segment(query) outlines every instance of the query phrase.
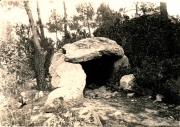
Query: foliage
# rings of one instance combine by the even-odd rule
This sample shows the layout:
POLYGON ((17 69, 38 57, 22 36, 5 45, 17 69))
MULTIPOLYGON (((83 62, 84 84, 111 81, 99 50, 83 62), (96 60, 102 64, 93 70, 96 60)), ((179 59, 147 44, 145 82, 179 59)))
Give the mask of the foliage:
POLYGON ((93 17, 95 13, 94 14, 94 9, 91 3, 80 3, 82 4, 78 4, 76 7, 76 9, 78 13, 77 17, 76 15, 77 20, 82 21, 83 22, 83 26, 86 27, 88 27, 89 24, 91 27, 94 27, 94 23, 91 21, 93 21, 93 17))
POLYGON ((62 32, 63 30, 63 22, 62 24, 63 20, 63 17, 61 15, 57 14, 56 10, 54 9, 52 10, 51 11, 51 15, 47 24, 46 24, 48 31, 52 33, 53 32, 59 31, 62 32))
POLYGON ((102 3, 101 3, 97 10, 97 15, 96 19, 95 19, 99 27, 95 32, 94 34, 99 33, 102 34, 98 36, 106 36, 108 31, 109 30, 110 30, 112 26, 116 26, 114 25, 119 22, 123 18, 121 14, 122 13, 116 12, 110 8, 108 4, 102 3), (100 31, 103 30, 102 32, 103 33, 99 32, 100 31))
POLYGON ((14 80, 18 82, 18 80, 24 81, 23 80, 26 78, 30 77, 30 74, 33 77, 32 75, 33 73, 29 65, 29 59, 28 59, 26 54, 24 45, 21 45, 21 43, 14 39, 16 38, 13 37, 14 35, 13 31, 14 33, 13 27, 10 23, 5 30, 5 37, 6 41, 2 41, 0 44, 0 54, 1 66, 3 69, 7 68, 6 73, 13 74, 11 75, 16 75, 14 80), (18 77, 20 77, 20 79, 15 79, 18 77))
POLYGON ((96 20, 101 27, 106 24, 105 28, 107 26, 111 26, 111 22, 113 18, 112 19, 113 14, 113 10, 110 8, 108 4, 102 3, 101 3, 97 10, 97 15, 96 20))
POLYGON ((90 29, 95 27, 96 25, 94 21, 93 22, 94 13, 95 15, 94 9, 91 3, 81 3, 77 5, 76 4, 76 8, 78 15, 74 15, 72 18, 72 20, 70 24, 69 25, 70 29, 72 30, 76 30, 76 33, 79 34, 83 32, 85 37, 83 38, 90 37, 91 37, 91 31, 90 29), (89 32, 87 33, 86 34, 86 30, 87 28, 89 32))
POLYGON ((159 6, 158 7, 155 3, 149 2, 139 2, 135 3, 138 5, 138 11, 142 12, 144 16, 145 15, 148 13, 155 12, 156 12, 160 9, 159 6))
MULTIPOLYGON (((149 94, 154 96, 159 93, 160 93, 165 97, 165 101, 172 100, 171 103, 179 103, 178 101, 179 95, 177 90, 179 87, 179 85, 171 85, 173 84, 177 84, 179 83, 174 83, 170 80, 177 80, 180 73, 180 64, 179 66, 180 56, 179 58, 180 50, 179 52, 180 45, 179 41, 180 39, 178 35, 180 34, 180 23, 178 22, 174 23, 170 20, 161 19, 161 18, 157 12, 152 15, 144 15, 137 18, 134 18, 130 20, 126 20, 122 22, 118 22, 117 24, 113 23, 108 29, 101 27, 97 29, 94 33, 95 36, 104 36, 114 40, 120 45, 124 47, 125 53, 128 57, 134 74, 136 78, 137 85, 135 89, 137 93, 146 95, 149 94), (172 96, 167 96, 167 91, 172 96)), ((179 82, 178 80, 174 82, 179 82)))

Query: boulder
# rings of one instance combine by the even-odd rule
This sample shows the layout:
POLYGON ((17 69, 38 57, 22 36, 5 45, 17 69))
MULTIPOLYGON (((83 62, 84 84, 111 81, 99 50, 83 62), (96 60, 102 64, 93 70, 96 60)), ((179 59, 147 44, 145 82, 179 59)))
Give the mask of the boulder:
POLYGON ((120 80, 120 89, 128 90, 131 91, 132 89, 133 84, 134 86, 134 82, 135 78, 133 74, 128 74, 130 75, 124 75, 120 80))
POLYGON ((80 64, 71 63, 67 62, 64 61, 64 55, 62 55, 57 61, 50 66, 50 73, 52 77, 51 83, 53 87, 57 88, 58 87, 67 87, 69 90, 69 87, 75 87, 81 90, 83 90, 85 86, 86 82, 86 75, 80 64))
POLYGON ((113 55, 121 58, 122 57, 124 56, 124 51, 122 47, 120 46, 114 41, 107 38, 101 37, 92 37, 94 38, 89 38, 83 39, 79 41, 69 44, 67 44, 63 46, 63 50, 65 51, 65 61, 76 63, 77 62, 83 62, 88 61, 94 59, 100 58, 101 56, 106 55, 112 56, 113 55))
POLYGON ((114 71, 117 72, 118 71, 120 67, 129 67, 130 63, 129 65, 129 60, 125 54, 121 59, 118 59, 118 60, 114 62, 114 71))
POLYGON ((32 102, 33 101, 37 101, 41 99, 42 97, 43 99, 43 94, 45 94, 41 91, 33 90, 26 90, 28 91, 24 91, 19 94, 18 99, 19 102, 23 104, 21 105, 24 105, 32 102))
POLYGON ((54 90, 48 95, 48 99, 46 100, 45 105, 46 108, 53 107, 58 107, 54 101, 55 100, 59 98, 63 98, 64 101, 68 103, 75 102, 80 103, 83 99, 83 89, 79 89, 79 88, 75 86, 73 87, 74 86, 67 87, 69 86, 65 87, 67 86, 59 88, 58 88, 54 90))
POLYGON ((63 53, 61 49, 57 52, 53 54, 55 55, 52 56, 51 65, 49 68, 49 71, 52 77, 53 77, 55 73, 56 76, 55 71, 56 73, 56 69, 58 66, 59 65, 63 62, 65 62, 63 61, 65 60, 60 57, 64 54, 63 53))
POLYGON ((51 65, 49 71, 52 77, 51 82, 52 86, 58 89, 53 90, 48 96, 48 98, 45 104, 46 107, 56 107, 53 103, 54 100, 61 97, 63 98, 65 102, 75 101, 82 100, 83 96, 83 91, 86 84, 86 75, 80 64, 76 63, 65 62, 64 59, 65 57, 60 50, 58 52, 54 54, 52 60, 51 65))

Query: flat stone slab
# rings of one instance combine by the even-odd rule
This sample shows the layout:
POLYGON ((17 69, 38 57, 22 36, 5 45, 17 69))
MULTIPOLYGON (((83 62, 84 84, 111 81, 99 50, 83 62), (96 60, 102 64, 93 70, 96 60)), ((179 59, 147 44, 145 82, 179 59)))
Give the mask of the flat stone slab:
POLYGON ((68 62, 76 63, 77 62, 83 62, 88 61, 94 59, 100 58, 103 55, 115 56, 120 57, 120 58, 124 56, 124 51, 122 47, 120 46, 114 41, 104 37, 92 37, 94 38, 89 38, 83 39, 79 41, 69 44, 67 44, 63 46, 63 50, 65 51, 65 61, 68 62))

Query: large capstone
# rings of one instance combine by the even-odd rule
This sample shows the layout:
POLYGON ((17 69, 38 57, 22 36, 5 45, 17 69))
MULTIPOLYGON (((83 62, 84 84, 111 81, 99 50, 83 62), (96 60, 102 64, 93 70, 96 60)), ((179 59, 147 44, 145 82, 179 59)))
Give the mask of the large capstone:
POLYGON ((67 45, 63 46, 63 50, 65 51, 65 61, 70 62, 74 62, 72 63, 79 62, 83 62, 95 59, 100 58, 104 55, 111 56, 115 56, 121 58, 123 55, 124 57, 124 51, 122 47, 118 45, 117 44, 116 42, 107 38, 101 37, 93 37, 95 38, 91 38, 83 39, 79 41, 75 42, 71 44, 65 44, 67 45))

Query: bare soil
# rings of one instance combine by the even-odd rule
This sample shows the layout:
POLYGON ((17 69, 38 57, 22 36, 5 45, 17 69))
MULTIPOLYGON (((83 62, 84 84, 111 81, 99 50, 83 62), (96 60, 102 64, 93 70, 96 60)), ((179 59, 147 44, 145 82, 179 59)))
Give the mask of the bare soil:
MULTIPOLYGON (((99 116, 100 120, 104 127, 159 127, 179 127, 180 125, 179 121, 180 115, 180 106, 178 106, 166 104, 162 102, 156 102, 148 97, 142 97, 138 98, 134 97, 127 97, 126 93, 122 91, 123 92, 119 92, 114 97, 106 99, 104 98, 97 98, 93 99, 85 98, 85 99, 82 105, 78 105, 81 106, 88 107, 92 107, 96 112, 99 116)), ((30 103, 26 105, 19 109, 8 109, 6 108, 4 111, 0 108, 4 113, 0 113, 2 118, 5 120, 2 119, 0 120, 7 124, 0 124, 3 125, 15 125, 22 126, 20 125, 29 126, 36 126, 34 125, 29 123, 33 115, 36 120, 36 115, 41 114, 42 114, 43 110, 43 106, 47 98, 48 93, 45 93, 43 98, 36 102, 33 102, 33 106, 32 108, 32 103, 30 103), (6 109, 6 112, 8 112, 11 110, 11 113, 7 116, 6 120, 4 115, 6 109), (7 120, 9 118, 13 118, 14 119, 7 120), (30 115, 32 116, 28 116, 28 112, 30 115), (13 116, 16 117, 16 118, 11 117, 13 116), (13 123, 8 123, 8 122, 12 122, 13 123)), ((40 126, 48 117, 44 117, 50 115, 47 113, 41 117, 44 119, 40 120, 39 121, 38 125, 40 126)), ((37 119, 39 119, 38 116, 37 119)))
POLYGON ((179 120, 180 116, 180 110, 177 106, 173 105, 169 105, 162 102, 156 102, 152 100, 148 97, 144 97, 136 98, 135 97, 127 98, 127 95, 123 92, 119 92, 115 97, 107 99, 87 99, 84 104, 88 106, 89 105, 93 106, 100 117, 100 119, 104 127, 143 127, 150 126, 155 127, 153 126, 164 127, 168 127, 166 126, 172 127, 176 127, 180 126, 179 120))

